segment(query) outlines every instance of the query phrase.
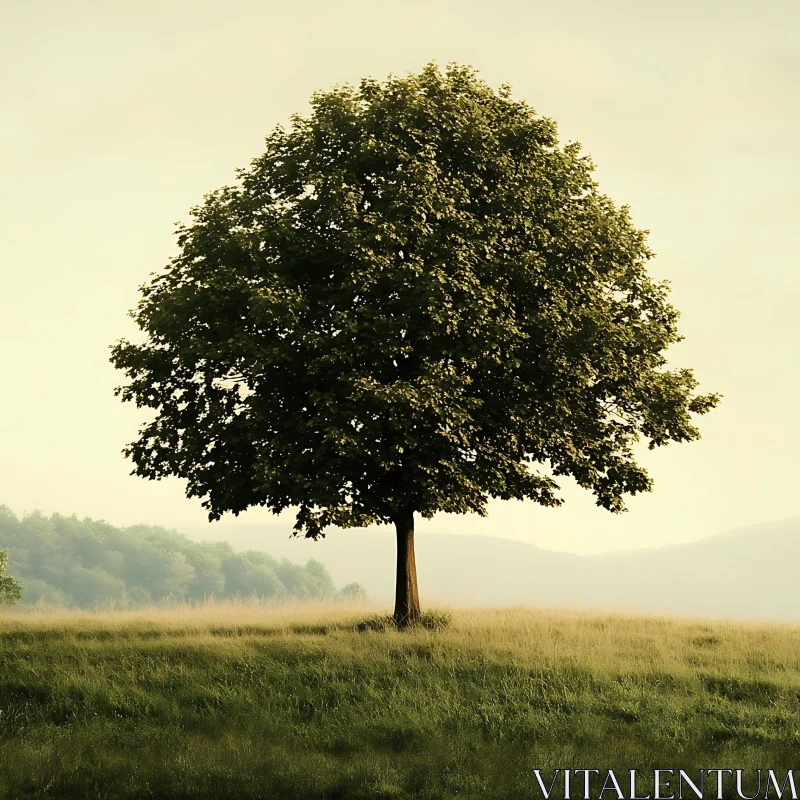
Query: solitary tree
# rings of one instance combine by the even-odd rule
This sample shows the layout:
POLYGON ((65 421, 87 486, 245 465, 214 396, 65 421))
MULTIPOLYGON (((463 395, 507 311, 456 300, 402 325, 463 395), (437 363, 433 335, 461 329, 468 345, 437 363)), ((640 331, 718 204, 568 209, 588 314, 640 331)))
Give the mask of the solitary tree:
POLYGON ((266 152, 238 173, 236 185, 211 192, 177 233, 179 253, 146 287, 133 317, 147 336, 142 345, 122 341, 113 347, 112 361, 129 379, 116 393, 158 413, 126 450, 138 475, 152 479, 173 475, 187 480, 187 495, 203 498, 211 520, 258 505, 275 511, 298 507, 294 532, 317 539, 328 525, 348 527, 392 522, 397 533, 396 623, 406 624, 420 617, 414 550, 414 514, 485 512, 488 497, 524 499, 557 507, 557 476, 571 476, 612 513, 624 510, 623 495, 651 490, 651 480, 634 459, 631 445, 643 436, 652 447, 700 438, 690 414, 704 414, 716 404, 718 395, 699 395, 690 369, 666 370, 664 349, 680 339, 665 285, 650 281, 644 263, 653 255, 627 212, 598 191, 591 162, 574 142, 559 147, 555 123, 513 97, 505 84, 496 93, 470 68, 450 65, 443 73, 433 63, 418 74, 313 94, 310 116, 293 115, 289 131, 279 126, 266 138, 266 152))
POLYGON ((8 563, 8 555, 6 550, 0 550, 0 604, 12 604, 23 597, 24 593, 24 589, 20 583, 9 576, 5 575, 8 563))

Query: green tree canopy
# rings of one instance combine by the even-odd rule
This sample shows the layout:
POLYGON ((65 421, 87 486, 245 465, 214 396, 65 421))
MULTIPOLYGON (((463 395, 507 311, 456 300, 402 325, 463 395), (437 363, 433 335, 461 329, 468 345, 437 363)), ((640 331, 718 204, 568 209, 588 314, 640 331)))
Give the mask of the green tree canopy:
POLYGON ((9 576, 5 575, 8 565, 8 554, 7 550, 0 550, 0 604, 6 603, 11 604, 21 599, 25 593, 21 583, 15 580, 9 576))
POLYGON ((153 479, 175 474, 187 480, 187 495, 203 498, 211 519, 260 505, 278 512, 297 506, 296 532, 316 538, 328 527, 394 523, 398 533, 398 622, 419 614, 413 551, 413 514, 485 512, 489 496, 559 506, 557 477, 571 476, 611 512, 624 510, 623 496, 651 489, 650 477, 635 461, 631 446, 642 436, 654 447, 700 437, 690 415, 711 410, 719 397, 695 394, 697 384, 690 369, 667 370, 664 350, 680 338, 666 285, 651 282, 644 265, 652 255, 624 206, 618 207, 592 181, 593 164, 576 143, 559 146, 555 123, 512 97, 508 85, 495 92, 470 68, 451 65, 443 73, 431 63, 419 75, 341 86, 312 96, 310 116, 293 116, 290 129, 276 128, 266 139, 266 151, 238 174, 236 185, 211 192, 177 233, 179 253, 146 287, 134 317, 147 338, 143 344, 119 342, 111 359, 130 379, 117 393, 157 412, 126 451, 138 475, 153 479))
MULTIPOLYGON (((48 517, 36 511, 19 520, 8 507, 0 505, 0 542, 11 557, 14 573, 25 583, 25 603, 41 601, 59 605, 89 608, 109 603, 131 606, 167 601, 194 602, 213 597, 219 599, 250 596, 299 599, 349 597, 337 593, 330 575, 323 565, 311 559, 303 566, 256 551, 236 553, 229 544, 222 542, 194 542, 176 531, 145 525, 117 528, 103 521, 54 514, 48 517)), ((2 587, 13 587, 16 582, 2 576, 6 563, 6 551, 0 552, 0 599, 9 594, 2 587)))

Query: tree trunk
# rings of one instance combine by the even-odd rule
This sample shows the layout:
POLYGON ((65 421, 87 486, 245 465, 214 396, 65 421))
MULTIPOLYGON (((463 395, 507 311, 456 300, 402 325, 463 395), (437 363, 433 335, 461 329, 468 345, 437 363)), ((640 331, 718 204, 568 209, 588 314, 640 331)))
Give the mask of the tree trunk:
POLYGON ((396 603, 394 613, 394 621, 398 627, 405 627, 420 621, 420 608, 418 592, 414 548, 414 526, 413 511, 405 511, 398 514, 395 520, 397 539, 396 603))

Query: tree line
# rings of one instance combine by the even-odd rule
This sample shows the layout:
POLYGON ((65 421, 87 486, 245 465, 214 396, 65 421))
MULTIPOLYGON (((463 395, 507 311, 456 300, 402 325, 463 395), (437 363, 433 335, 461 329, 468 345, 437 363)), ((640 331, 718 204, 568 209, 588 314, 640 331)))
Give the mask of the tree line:
POLYGON ((300 599, 350 597, 364 594, 360 586, 352 583, 338 593, 325 565, 311 559, 303 566, 256 551, 236 553, 227 542, 193 542, 179 532, 156 526, 138 525, 120 529, 104 521, 35 512, 19 518, 6 506, 0 506, 0 552, 7 551, 8 572, 24 587, 23 604, 39 602, 85 608, 110 603, 134 606, 167 601, 196 601, 213 596, 221 599, 256 595, 263 598, 296 598, 300 599))

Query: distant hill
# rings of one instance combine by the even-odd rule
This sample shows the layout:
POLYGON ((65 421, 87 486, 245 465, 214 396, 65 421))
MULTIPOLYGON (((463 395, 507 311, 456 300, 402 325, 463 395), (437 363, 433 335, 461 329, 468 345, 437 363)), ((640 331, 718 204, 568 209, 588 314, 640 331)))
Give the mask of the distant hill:
MULTIPOLYGON (((35 514, 21 520, 0 505, 0 548, 10 551, 9 575, 21 580, 28 591, 26 599, 84 606, 110 601, 135 604, 166 599, 197 599, 212 593, 219 597, 250 594, 308 597, 331 596, 337 586, 359 583, 372 598, 391 603, 394 585, 395 555, 393 530, 387 526, 333 531, 320 542, 293 538, 287 525, 211 525, 181 533, 144 525, 121 530, 101 521, 35 514), (204 540, 216 540, 219 544, 199 544, 204 540)), ((426 533, 423 521, 417 535, 417 563, 423 604, 442 602, 460 605, 495 606, 524 603, 548 607, 602 608, 669 614, 800 621, 800 590, 797 586, 796 566, 800 561, 800 517, 732 530, 687 544, 584 556, 542 549, 524 542, 492 537, 426 533)))
MULTIPOLYGON (((423 523, 417 535, 417 561, 422 601, 495 606, 524 602, 551 607, 572 606, 700 616, 787 620, 800 620, 800 593, 796 572, 800 557, 800 517, 733 530, 690 543, 668 547, 582 556, 545 550, 523 542, 492 537, 425 533, 423 523)), ((393 589, 395 560, 393 531, 387 526, 363 530, 334 530, 321 542, 289 538, 289 527, 277 525, 216 525, 188 532, 189 536, 228 540, 236 550, 263 548, 275 556, 301 560, 312 557, 326 566, 337 585, 358 581, 372 597, 389 600, 393 589)))

